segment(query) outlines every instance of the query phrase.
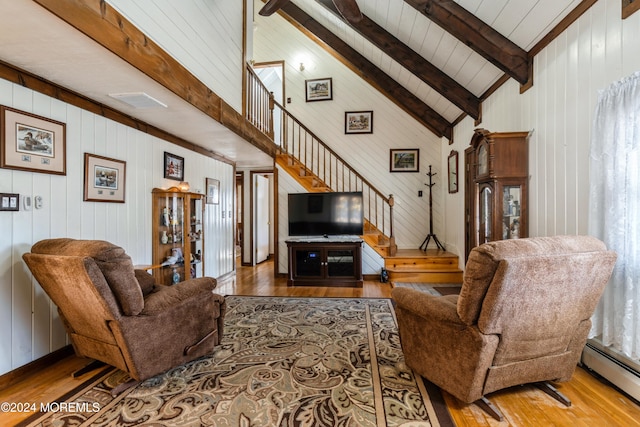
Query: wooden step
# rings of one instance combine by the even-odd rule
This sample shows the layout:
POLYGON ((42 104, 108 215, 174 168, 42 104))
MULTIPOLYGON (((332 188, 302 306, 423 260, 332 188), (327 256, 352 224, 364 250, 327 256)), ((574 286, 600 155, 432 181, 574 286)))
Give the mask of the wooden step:
POLYGON ((439 270, 458 271, 458 257, 454 255, 447 257, 439 257, 435 258, 431 257, 425 258, 410 258, 400 257, 387 258, 385 261, 385 267, 390 270, 400 271, 423 270, 439 270))
POLYGON ((382 257, 385 258, 392 255, 392 247, 388 244, 382 244, 384 245, 374 243, 369 241, 366 236, 365 234, 364 236, 362 236, 364 241, 377 253, 382 257))
POLYGON ((276 162, 282 167, 299 183, 309 192, 329 192, 332 190, 323 181, 316 176, 312 174, 302 165, 290 156, 288 155, 278 155, 276 158, 276 162))
MULTIPOLYGON (((365 233, 362 237, 364 241, 382 257, 386 259, 395 255, 397 251, 397 246, 394 239, 381 234, 375 227, 367 228, 368 221, 365 221, 365 233)), ((386 262, 385 267, 386 269, 386 262)))
POLYGON ((303 186, 308 189, 312 190, 315 192, 323 191, 321 192, 327 192, 331 191, 330 189, 324 182, 313 175, 300 175, 298 180, 304 182, 303 186))
POLYGON ((389 281, 393 283, 397 282, 414 283, 462 283, 463 277, 463 273, 461 270, 457 271, 445 270, 446 271, 424 270, 420 270, 410 271, 412 270, 400 271, 388 270, 389 276, 389 281))
POLYGON ((389 278, 391 282, 406 282, 411 283, 415 282, 434 283, 462 283, 463 271, 458 267, 459 261, 458 256, 449 252, 438 250, 431 250, 423 251, 419 250, 399 250, 396 256, 385 257, 385 267, 389 274, 389 278))

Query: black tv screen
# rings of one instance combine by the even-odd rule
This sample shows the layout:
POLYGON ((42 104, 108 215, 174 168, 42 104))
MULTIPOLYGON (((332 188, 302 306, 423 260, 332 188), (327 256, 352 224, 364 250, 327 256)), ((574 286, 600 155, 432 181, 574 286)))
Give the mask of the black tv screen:
POLYGON ((288 195, 289 236, 351 235, 363 235, 363 199, 362 192, 330 192, 328 193, 293 193, 288 195))

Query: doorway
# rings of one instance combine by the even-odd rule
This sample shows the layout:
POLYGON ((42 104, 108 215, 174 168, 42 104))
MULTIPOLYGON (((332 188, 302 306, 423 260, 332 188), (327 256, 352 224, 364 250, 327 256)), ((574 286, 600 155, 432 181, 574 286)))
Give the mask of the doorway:
POLYGON ((254 264, 258 264, 268 259, 270 254, 270 212, 270 181, 268 176, 260 174, 254 174, 254 178, 253 182, 254 188, 254 211, 255 213, 253 222, 254 230, 254 239, 255 245, 254 264))
POLYGON ((275 206, 274 172, 270 170, 253 170, 237 171, 236 175, 237 219, 236 241, 240 246, 240 257, 238 261, 244 266, 254 266, 270 258, 274 252, 274 240, 275 232, 273 219, 275 206))
POLYGON ((236 258, 242 259, 243 248, 244 244, 243 237, 244 217, 243 219, 244 205, 244 192, 243 190, 244 172, 236 172, 235 179, 235 196, 236 204, 235 202, 236 216, 235 244, 236 250, 236 258))

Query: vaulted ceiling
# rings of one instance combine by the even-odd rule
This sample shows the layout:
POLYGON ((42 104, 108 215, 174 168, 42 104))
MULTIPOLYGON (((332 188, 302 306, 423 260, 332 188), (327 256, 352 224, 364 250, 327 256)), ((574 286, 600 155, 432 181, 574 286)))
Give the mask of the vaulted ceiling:
POLYGON ((374 86, 437 135, 451 138, 453 125, 465 115, 480 121, 482 112, 482 101, 507 79, 513 79, 522 85, 522 91, 534 83, 533 57, 557 34, 572 22, 596 1, 590 0, 321 0, 262 0, 265 4, 264 14, 279 13, 295 25, 312 35, 374 86), (336 6, 347 6, 351 13, 342 15, 336 6))
MULTIPOLYGON (((363 19, 348 24, 336 11, 331 0, 290 0, 278 11, 303 31, 310 33, 337 57, 438 136, 450 137, 454 123, 467 115, 480 120, 482 113, 482 101, 506 79, 514 79, 525 87, 535 81, 530 59, 551 39, 597 0, 355 0, 363 19)), ((86 24, 88 19, 99 19, 99 11, 89 12, 84 0, 0 0, 0 77, 37 90, 52 82, 68 91, 46 89, 49 95, 88 109, 88 100, 99 102, 97 114, 118 118, 126 123, 132 119, 148 124, 147 130, 160 137, 233 162, 240 167, 266 167, 272 164, 271 156, 258 135, 242 123, 242 117, 222 102, 214 103, 217 109, 211 112, 195 103, 193 97, 172 90, 160 79, 142 73, 126 59, 108 51, 43 8, 56 9, 68 18, 86 24), (122 92, 134 82, 141 92, 160 93, 171 106, 161 111, 128 108, 105 94, 122 92)), ((210 91, 200 88, 206 97, 197 101, 206 106, 212 105, 210 91)), ((102 28, 91 37, 109 37, 102 28)))

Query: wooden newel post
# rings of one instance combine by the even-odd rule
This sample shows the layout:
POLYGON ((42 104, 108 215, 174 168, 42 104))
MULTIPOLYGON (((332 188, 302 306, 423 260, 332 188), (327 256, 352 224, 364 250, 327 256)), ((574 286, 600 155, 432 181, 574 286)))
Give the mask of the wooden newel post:
POLYGON ((395 201, 394 202, 394 197, 391 193, 388 200, 388 204, 390 208, 390 215, 389 213, 390 221, 390 238, 394 238, 393 229, 393 208, 395 201))
POLYGON ((390 193, 388 203, 390 208, 390 212, 389 216, 390 220, 390 226, 389 231, 390 229, 389 244, 389 254, 393 256, 397 251, 397 246, 395 242, 395 238, 393 230, 393 226, 394 222, 393 217, 393 207, 395 203, 394 196, 390 193))
MULTIPOLYGON (((268 128, 268 135, 273 141, 275 133, 274 124, 274 114, 273 114, 275 106, 274 94, 273 92, 269 92, 268 109, 269 109, 268 128)), ((279 145, 278 141, 275 143, 279 145)))

